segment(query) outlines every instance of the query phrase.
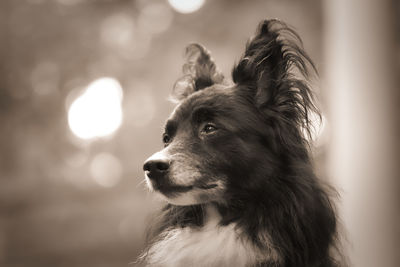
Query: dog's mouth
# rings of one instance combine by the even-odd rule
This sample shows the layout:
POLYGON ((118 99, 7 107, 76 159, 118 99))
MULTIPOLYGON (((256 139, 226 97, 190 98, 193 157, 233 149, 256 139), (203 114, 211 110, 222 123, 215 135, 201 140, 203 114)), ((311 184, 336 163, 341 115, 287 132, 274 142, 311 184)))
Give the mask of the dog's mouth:
POLYGON ((210 202, 211 201, 219 199, 222 192, 223 192, 224 188, 222 181, 218 180, 199 181, 199 180, 187 185, 183 184, 176 184, 169 180, 156 181, 147 179, 150 190, 155 191, 161 198, 174 205, 184 206, 210 202))
POLYGON ((207 185, 203 185, 195 186, 201 189, 207 190, 210 189, 214 188, 218 186, 217 184, 205 184, 207 185))
POLYGON ((193 188, 193 186, 183 186, 179 185, 163 184, 156 184, 158 185, 153 185, 155 191, 156 190, 157 190, 164 194, 185 193, 183 192, 186 192, 191 191, 193 188))
POLYGON ((210 184, 193 185, 187 186, 180 185, 166 184, 159 184, 153 185, 154 190, 155 190, 159 191, 165 195, 169 196, 181 193, 185 193, 195 189, 207 190, 212 189, 218 186, 217 184, 210 184))

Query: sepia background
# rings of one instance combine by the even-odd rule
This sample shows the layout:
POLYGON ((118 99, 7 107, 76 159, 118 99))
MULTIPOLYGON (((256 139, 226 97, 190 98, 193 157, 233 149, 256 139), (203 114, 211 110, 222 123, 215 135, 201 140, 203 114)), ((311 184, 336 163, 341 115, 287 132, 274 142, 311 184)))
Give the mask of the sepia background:
POLYGON ((279 18, 295 28, 303 39, 305 49, 315 62, 320 74, 313 82, 324 117, 324 123, 316 137, 315 150, 316 165, 319 175, 337 186, 341 198, 338 205, 346 239, 344 248, 353 266, 400 266, 399 140, 400 8, 400 1, 325 0, 259 0, 251 1, 229 0, 0 0, 0 266, 131 266, 144 247, 144 232, 153 212, 163 203, 148 193, 143 179, 142 164, 147 157, 161 148, 161 126, 174 106, 167 99, 173 84, 180 75, 184 48, 189 42, 200 42, 210 50, 220 69, 229 77, 232 66, 244 50, 245 41, 253 34, 258 23, 264 18, 279 18))

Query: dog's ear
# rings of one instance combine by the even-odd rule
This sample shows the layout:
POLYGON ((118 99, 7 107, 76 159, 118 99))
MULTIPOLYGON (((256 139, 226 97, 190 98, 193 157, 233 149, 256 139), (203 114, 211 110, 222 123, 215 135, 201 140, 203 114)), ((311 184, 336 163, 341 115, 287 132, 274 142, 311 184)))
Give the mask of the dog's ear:
POLYGON ((313 103, 312 93, 306 81, 309 73, 308 69, 310 66, 315 70, 313 63, 301 47, 302 43, 300 37, 284 23, 277 20, 264 20, 259 26, 254 37, 247 43, 244 55, 233 69, 232 76, 234 83, 249 93, 254 100, 255 105, 263 111, 271 112, 279 116, 283 116, 285 121, 291 121, 298 126, 303 127, 308 131, 309 111, 318 112, 313 103))
POLYGON ((223 74, 219 71, 211 57, 210 52, 206 48, 199 44, 191 44, 186 47, 185 54, 186 61, 183 67, 183 72, 184 76, 178 80, 175 84, 172 95, 172 98, 179 101, 185 98, 194 92, 218 83, 222 83, 224 79, 223 74))

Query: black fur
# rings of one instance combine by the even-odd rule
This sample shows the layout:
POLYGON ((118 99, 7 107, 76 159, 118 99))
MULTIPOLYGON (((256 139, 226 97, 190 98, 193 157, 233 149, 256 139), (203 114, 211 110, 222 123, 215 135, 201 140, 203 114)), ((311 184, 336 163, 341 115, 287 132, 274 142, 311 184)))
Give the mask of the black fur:
MULTIPOLYGON (((226 176, 227 189, 221 198, 211 200, 222 216, 221 225, 227 225, 234 222, 255 245, 263 249, 269 241, 279 256, 279 260, 260 262, 258 266, 315 267, 342 266, 331 254, 335 246, 337 228, 335 210, 329 194, 335 192, 318 180, 313 171, 309 150, 311 131, 310 113, 319 113, 313 103, 312 93, 306 81, 309 74, 309 67, 315 69, 311 61, 300 46, 301 42, 297 34, 283 23, 276 20, 266 20, 261 23, 254 37, 248 42, 244 54, 232 71, 233 85, 228 86, 204 47, 197 45, 188 46, 189 61, 184 68, 185 76, 180 80, 174 90, 175 98, 180 101, 180 105, 170 120, 180 125, 179 129, 165 130, 172 138, 166 145, 172 150, 184 149, 188 156, 201 163, 200 170, 204 177, 226 176), (206 139, 201 139, 197 133, 198 125, 207 120, 217 121, 220 131, 206 139)), ((204 219, 204 204, 181 206, 167 204, 162 210, 149 231, 149 241, 153 242, 161 232, 169 228, 180 227, 202 227, 204 219)))

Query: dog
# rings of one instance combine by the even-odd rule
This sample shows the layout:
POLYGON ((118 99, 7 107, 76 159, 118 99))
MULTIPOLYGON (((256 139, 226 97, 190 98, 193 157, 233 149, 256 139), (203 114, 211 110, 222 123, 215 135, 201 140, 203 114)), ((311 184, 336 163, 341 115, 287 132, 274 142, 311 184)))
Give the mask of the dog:
POLYGON ((149 188, 168 201, 155 219, 149 231, 149 245, 139 260, 147 266, 222 266, 321 267, 340 266, 339 261, 335 259, 337 232, 337 218, 330 187, 318 179, 313 171, 311 153, 312 114, 319 114, 308 81, 311 72, 316 73, 314 65, 303 49, 299 35, 284 23, 278 20, 265 20, 260 23, 254 36, 247 43, 244 54, 232 69, 232 81, 228 81, 218 69, 206 48, 198 44, 192 44, 187 47, 183 75, 175 84, 172 95, 177 105, 167 120, 162 138, 164 148, 147 159, 143 167, 149 188))

